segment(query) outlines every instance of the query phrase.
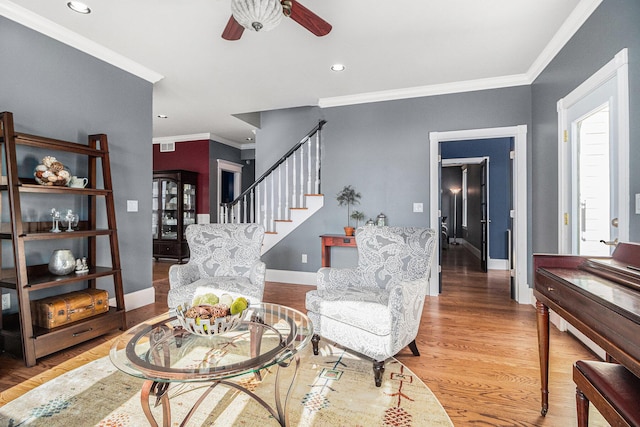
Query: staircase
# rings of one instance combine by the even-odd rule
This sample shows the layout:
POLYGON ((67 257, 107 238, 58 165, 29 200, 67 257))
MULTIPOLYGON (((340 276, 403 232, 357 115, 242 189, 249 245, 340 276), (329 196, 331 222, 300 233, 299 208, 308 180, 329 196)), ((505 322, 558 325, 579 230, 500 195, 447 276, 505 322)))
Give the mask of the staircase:
POLYGON ((324 198, 320 191, 321 163, 321 131, 326 121, 322 120, 306 135, 238 197, 230 203, 223 203, 220 207, 220 223, 258 223, 263 225, 266 231, 261 253, 264 254, 316 212, 323 206, 324 198))

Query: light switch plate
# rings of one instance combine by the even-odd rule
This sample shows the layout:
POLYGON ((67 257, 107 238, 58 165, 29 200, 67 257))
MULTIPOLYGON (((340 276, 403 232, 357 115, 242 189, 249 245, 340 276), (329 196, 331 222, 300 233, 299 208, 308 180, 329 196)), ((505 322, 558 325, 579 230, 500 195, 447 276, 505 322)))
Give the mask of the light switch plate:
POLYGON ((635 196, 635 212, 636 214, 640 214, 640 193, 636 193, 635 196))
POLYGON ((138 200, 127 200, 127 212, 138 212, 138 200))

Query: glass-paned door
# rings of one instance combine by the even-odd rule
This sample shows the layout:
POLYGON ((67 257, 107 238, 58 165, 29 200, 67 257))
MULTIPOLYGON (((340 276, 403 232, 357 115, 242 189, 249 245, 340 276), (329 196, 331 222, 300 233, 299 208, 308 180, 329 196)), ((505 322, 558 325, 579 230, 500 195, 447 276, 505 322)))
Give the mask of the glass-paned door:
POLYGON ((160 200, 159 185, 159 180, 153 180, 152 185, 152 233, 153 239, 159 239, 159 215, 160 205, 159 198, 160 200))
POLYGON ((616 195, 611 190, 610 168, 611 156, 609 125, 609 103, 607 103, 575 122, 575 141, 574 145, 578 159, 577 178, 574 185, 575 197, 579 204, 579 213, 577 217, 578 227, 576 245, 578 254, 585 255, 609 255, 609 248, 601 242, 609 241, 616 242, 617 238, 617 228, 613 225, 617 216, 614 208, 617 204, 611 199, 616 195))
POLYGON ((559 200, 560 204, 559 245, 560 252, 586 256, 609 256, 619 241, 627 241, 629 236, 629 95, 627 50, 623 49, 610 61, 566 96, 558 101, 559 143, 559 200))
POLYGON ((161 234, 160 239, 173 240, 178 238, 178 218, 177 216, 179 208, 178 191, 178 184, 176 181, 168 179, 160 179, 160 202, 163 209, 161 220, 161 234))
POLYGON ((189 224, 196 224, 196 186, 192 184, 186 183, 183 186, 183 234, 189 224))
POLYGON ((569 131, 567 139, 570 151, 570 184, 568 193, 570 197, 570 228, 572 253, 579 255, 598 256, 609 256, 618 238, 617 222, 618 218, 618 196, 616 166, 617 168, 617 148, 614 138, 617 131, 610 126, 615 122, 615 110, 612 106, 612 100, 615 95, 615 80, 609 81, 576 103, 568 109, 569 131))

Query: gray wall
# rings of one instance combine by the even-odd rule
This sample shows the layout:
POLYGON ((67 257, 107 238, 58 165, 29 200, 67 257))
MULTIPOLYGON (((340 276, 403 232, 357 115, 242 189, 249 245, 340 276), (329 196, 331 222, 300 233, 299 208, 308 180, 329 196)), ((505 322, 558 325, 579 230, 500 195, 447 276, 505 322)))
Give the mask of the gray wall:
MULTIPOLYGON (((256 134, 256 175, 264 171, 317 124, 318 119, 327 119, 327 124, 323 129, 322 178, 321 191, 325 196, 324 207, 276 246, 263 256, 268 268, 312 272, 320 267, 320 235, 327 233, 342 234, 346 215, 343 207, 338 206, 334 196, 344 185, 353 185, 362 195, 361 203, 357 208, 365 213, 367 218, 377 216, 381 211, 388 217, 389 225, 406 226, 429 226, 429 132, 521 125, 530 125, 530 86, 509 88, 322 109, 312 107, 266 112, 261 115, 261 128, 256 134), (421 202, 424 206, 424 213, 412 213, 413 202, 421 202), (301 264, 301 253, 308 253, 308 264, 301 264)), ((344 256, 352 264, 355 260, 353 251, 332 251, 332 264, 337 265, 344 256)))
MULTIPOLYGON (((152 127, 152 84, 106 63, 4 18, 0 16, 0 56, 2 63, 0 70, 0 110, 13 112, 16 131, 29 133, 77 142, 86 143, 88 134, 107 133, 110 150, 116 211, 125 294, 150 287, 152 278, 151 270, 152 244, 150 231, 152 158, 151 153, 152 127), (139 213, 126 213, 126 200, 139 200, 139 213)), ((50 198, 32 202, 27 214, 38 216, 54 207, 63 208, 73 201, 50 198)), ((20 156, 21 174, 32 176, 31 162, 40 162, 43 153, 27 149, 20 156)), ((108 242, 99 238, 99 260, 102 265, 110 265, 108 242)), ((86 174, 86 166, 56 153, 76 175, 86 174)), ((47 263, 52 247, 40 252, 35 250, 29 257, 31 263, 47 263)), ((112 281, 100 282, 98 286, 111 291, 112 281)), ((106 224, 105 215, 100 215, 99 224, 106 224)), ((3 247, 3 254, 10 252, 3 247)), ((9 262, 3 258, 3 266, 9 262)))
MULTIPOLYGON (((633 195, 640 192, 640 168, 636 167, 640 160, 640 123, 637 119, 640 115, 640 23, 640 3, 636 0, 605 0, 532 85, 533 140, 531 146, 533 173, 532 189, 533 247, 534 252, 558 252, 558 216, 557 129, 558 124, 556 102, 568 94, 609 61, 623 48, 629 48, 630 119, 630 200, 635 201, 633 195)), ((630 205, 630 241, 640 242, 640 216, 634 213, 634 205, 630 205)))

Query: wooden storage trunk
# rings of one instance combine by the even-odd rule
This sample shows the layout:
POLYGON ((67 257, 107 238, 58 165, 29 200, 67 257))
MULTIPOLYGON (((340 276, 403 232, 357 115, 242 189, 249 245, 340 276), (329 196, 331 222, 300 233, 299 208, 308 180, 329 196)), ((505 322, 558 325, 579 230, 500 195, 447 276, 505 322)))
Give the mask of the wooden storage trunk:
POLYGON ((107 291, 98 289, 89 288, 82 290, 63 294, 32 301, 32 312, 35 325, 48 329, 71 323, 89 317, 104 313, 109 311, 109 300, 107 291))

